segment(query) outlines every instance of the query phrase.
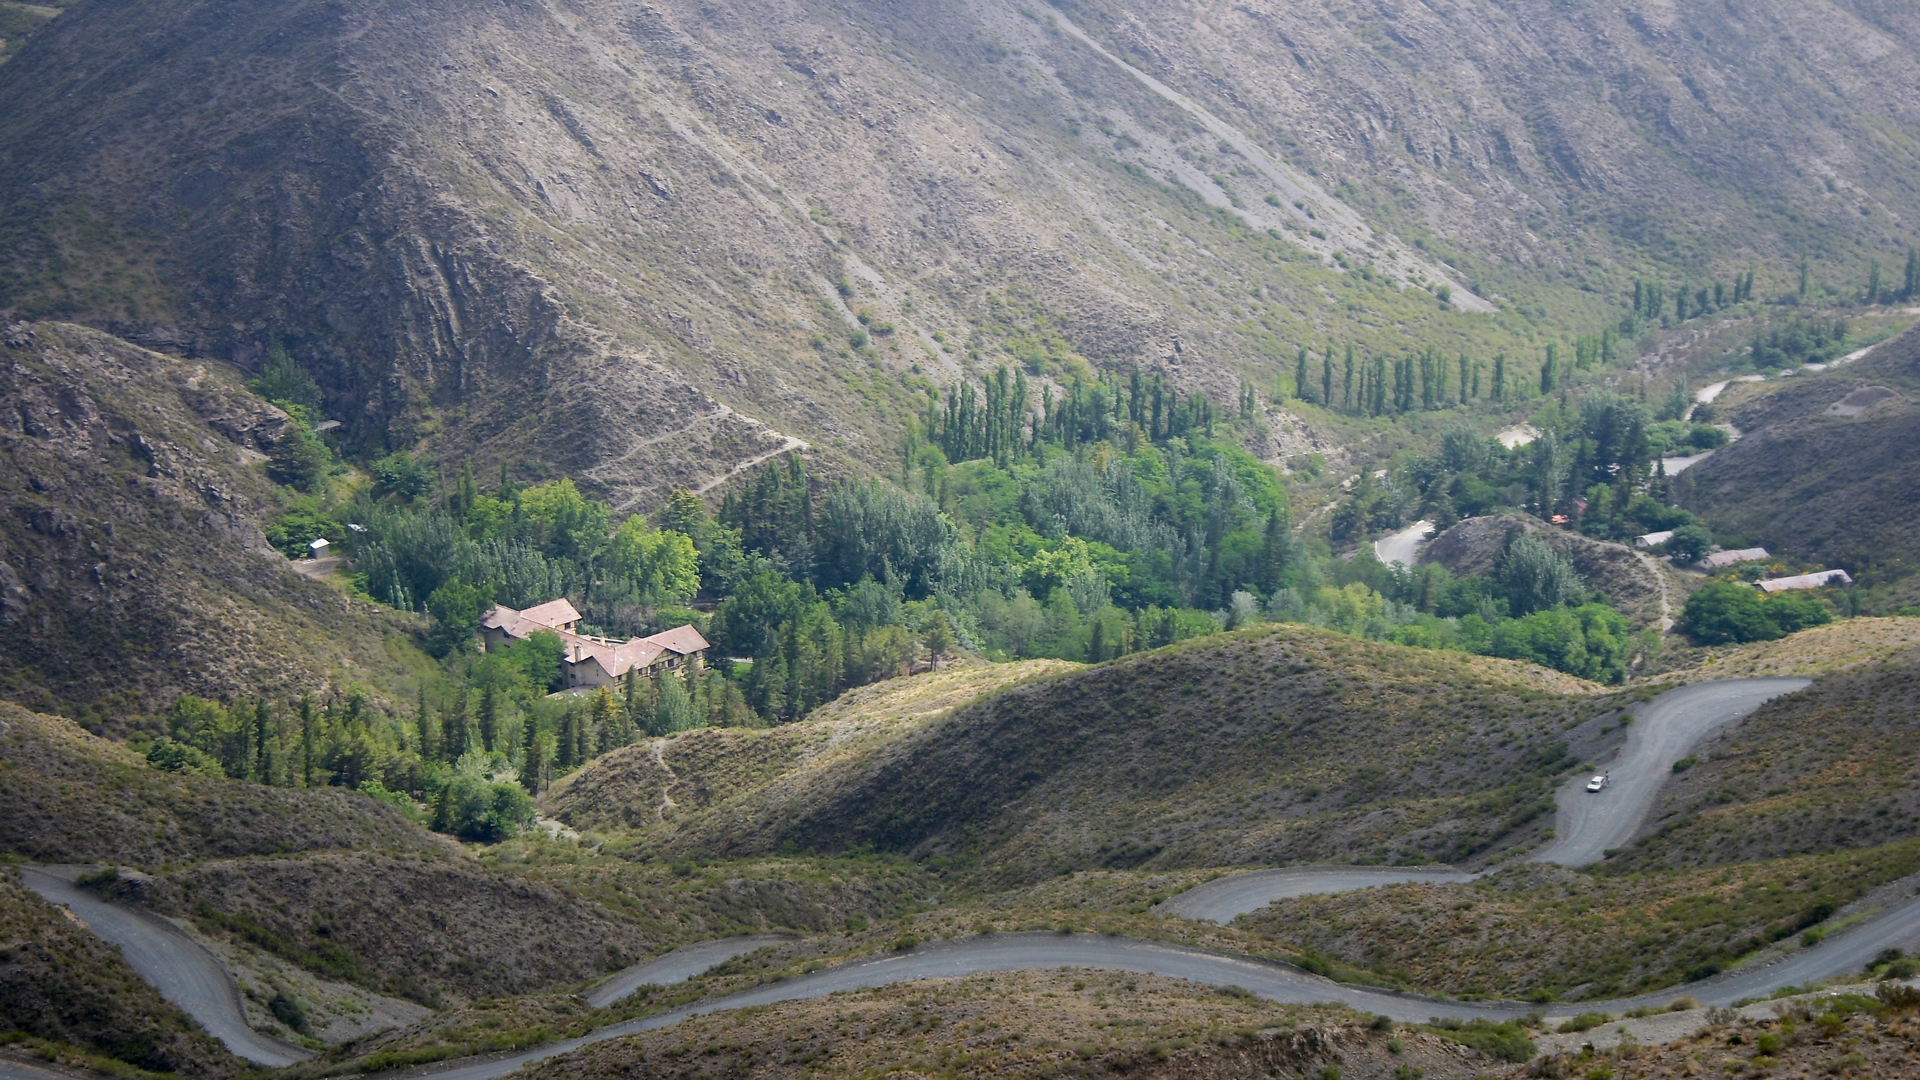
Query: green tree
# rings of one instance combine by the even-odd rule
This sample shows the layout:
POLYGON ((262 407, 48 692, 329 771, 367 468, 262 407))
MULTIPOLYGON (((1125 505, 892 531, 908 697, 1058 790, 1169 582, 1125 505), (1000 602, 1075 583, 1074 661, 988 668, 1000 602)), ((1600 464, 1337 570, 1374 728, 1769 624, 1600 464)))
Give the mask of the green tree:
POLYGON ((312 491, 330 464, 330 453, 306 424, 291 418, 270 452, 268 463, 268 475, 277 482, 302 491, 312 491))
POLYGON ((278 343, 269 349, 266 361, 257 377, 249 382, 248 386, 262 397, 284 408, 288 404, 296 405, 315 415, 319 415, 323 405, 321 387, 278 343))
POLYGON ((1693 563, 1711 551, 1712 535, 1706 527, 1698 524, 1688 524, 1673 530, 1673 534, 1664 544, 1664 549, 1680 563, 1693 563))
POLYGON ((477 718, 483 749, 489 753, 493 751, 499 734, 499 696, 496 682, 489 677, 483 683, 477 718))
POLYGON ((1732 582, 1715 582, 1695 592, 1685 604, 1681 627, 1702 644, 1720 644, 1770 640, 1784 636, 1777 624, 1769 618, 1761 594, 1752 587, 1732 582))
POLYGON ((651 722, 648 726, 648 734, 657 737, 691 729, 697 725, 697 719, 692 701, 683 678, 670 672, 657 672, 654 678, 656 704, 651 722))
POLYGON ((699 558, 691 537, 681 531, 652 529, 640 516, 629 517, 614 534, 609 547, 613 572, 630 582, 638 595, 650 604, 683 604, 691 600, 700 590, 699 558))
POLYGON ((478 589, 458 580, 449 580, 427 597, 427 609, 436 623, 432 642, 440 655, 470 646, 478 629, 480 620, 489 606, 489 597, 478 589))
POLYGON ((953 651, 957 644, 949 618, 945 611, 935 610, 928 619, 923 632, 922 643, 929 653, 930 665, 937 669, 942 658, 953 651))
POLYGON ((370 467, 377 488, 380 492, 408 500, 427 494, 435 488, 435 477, 432 459, 414 456, 403 452, 396 452, 375 460, 370 467))
POLYGON ((1905 268, 1904 281, 1901 297, 1902 301, 1911 301, 1920 296, 1920 252, 1910 246, 1905 268))
POLYGON ((1507 594, 1510 612, 1515 619, 1558 606, 1578 594, 1581 582, 1569 561, 1538 537, 1528 533, 1521 533, 1508 544, 1501 558, 1497 575, 1507 594))

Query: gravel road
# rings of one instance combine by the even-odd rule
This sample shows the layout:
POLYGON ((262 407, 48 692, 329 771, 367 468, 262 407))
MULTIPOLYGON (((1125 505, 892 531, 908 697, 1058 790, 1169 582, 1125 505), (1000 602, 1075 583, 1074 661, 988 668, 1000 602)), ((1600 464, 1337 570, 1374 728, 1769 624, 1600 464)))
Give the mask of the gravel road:
POLYGON ((1533 860, 1580 867, 1600 860, 1607 849, 1621 847, 1631 838, 1671 773, 1671 766, 1713 731, 1753 712, 1770 699, 1805 688, 1811 681, 1803 678, 1763 678, 1701 682, 1660 694, 1638 711, 1618 759, 1600 769, 1611 777, 1609 785, 1598 794, 1584 791, 1591 774, 1572 777, 1558 794, 1559 810, 1554 841, 1535 855, 1533 860))
POLYGON ((1165 901, 1156 910, 1164 914, 1225 924, 1239 915, 1259 909, 1279 899, 1316 894, 1335 893, 1404 882, 1457 883, 1473 881, 1480 875, 1445 867, 1293 867, 1245 872, 1215 879, 1165 901))
POLYGON ((67 907, 99 937, 117 946, 134 971, 158 990, 164 998, 194 1018, 235 1055, 260 1065, 279 1068, 312 1058, 312 1054, 298 1046, 254 1032, 248 1025, 232 977, 215 957, 172 924, 148 913, 106 902, 74 886, 73 879, 93 868, 73 866, 20 866, 22 882, 46 900, 67 907))
MULTIPOLYGON (((1671 765, 1715 729, 1751 713, 1767 700, 1809 686, 1809 680, 1794 678, 1724 680, 1694 684, 1660 694, 1639 711, 1618 760, 1604 768, 1611 778, 1608 788, 1594 795, 1583 790, 1592 774, 1585 771, 1569 780, 1558 796, 1557 839, 1534 856, 1534 860, 1579 867, 1600 860, 1608 848, 1621 846, 1632 836, 1670 774, 1671 765)), ((1215 879, 1166 901, 1159 909, 1168 914, 1223 923, 1281 898, 1343 891, 1411 881, 1466 882, 1478 876, 1446 867, 1328 867, 1260 870, 1215 879)))
POLYGON ((1374 543, 1375 554, 1381 563, 1390 566, 1397 563, 1408 570, 1415 566, 1419 550, 1425 543, 1433 529, 1432 522, 1421 520, 1404 529, 1381 538, 1374 543))
MULTIPOLYGON (((1022 933, 973 936, 850 962, 692 1007, 624 1022, 546 1047, 437 1068, 435 1080, 495 1080, 524 1066, 596 1042, 664 1027, 697 1015, 928 978, 951 978, 990 972, 1071 967, 1128 971, 1243 988, 1270 1000, 1297 1003, 1337 1002, 1406 1022, 1438 1017, 1505 1019, 1539 1010, 1537 1006, 1513 1002, 1459 1002, 1335 983, 1280 963, 1122 937, 1081 934, 1022 933)), ((1563 790, 1559 839, 1535 858, 1582 866, 1631 836, 1676 760, 1714 730, 1753 711, 1770 698, 1806 687, 1808 679, 1722 680, 1679 688, 1651 700, 1635 719, 1608 788, 1596 796, 1584 792, 1584 774, 1563 790)), ((242 1055, 263 1063, 291 1063, 300 1052, 245 1029, 229 981, 208 954, 163 921, 110 906, 71 887, 72 868, 28 868, 22 874, 37 893, 69 906, 106 938, 120 943, 137 970, 242 1055)), ((1762 995, 1780 986, 1804 984, 1858 968, 1882 948, 1920 936, 1920 900, 1908 901, 1781 960, 1635 999, 1581 1004, 1582 1010, 1619 1012, 1687 992, 1709 1006, 1762 995)), ((1224 921, 1278 898, 1414 880, 1472 880, 1471 874, 1445 868, 1330 867, 1258 871, 1222 878, 1166 902, 1168 913, 1224 921)), ((689 946, 629 969, 592 992, 596 1003, 617 1000, 642 984, 680 981, 778 938, 735 938, 689 946)), ((35 1071, 11 1075, 0 1071, 0 1080, 47 1080, 35 1071)))
POLYGON ((683 982, 733 958, 766 946, 780 944, 792 939, 776 935, 759 935, 727 938, 687 945, 628 968, 587 991, 584 998, 593 1008, 601 1008, 630 995, 642 985, 666 986, 683 982))
MULTIPOLYGON (((611 1025, 575 1039, 498 1058, 475 1060, 434 1072, 434 1080, 494 1080, 527 1065, 597 1042, 671 1026, 693 1016, 923 979, 952 978, 991 972, 1067 968, 1116 970, 1190 980, 1204 985, 1241 987, 1269 1000, 1291 1003, 1339 1002, 1369 1014, 1386 1015, 1402 1022, 1421 1022, 1436 1017, 1509 1019, 1540 1011, 1541 1006, 1516 1002, 1461 1002, 1340 984, 1275 962, 1122 937, 1085 934, 1019 933, 962 938, 852 962, 694 1006, 611 1025)), ((1643 1005, 1660 1005, 1684 992, 1709 1005, 1725 1005, 1741 998, 1763 996, 1777 986, 1803 984, 1853 970, 1888 943, 1905 941, 1920 931, 1920 901, 1911 902, 1770 966, 1741 971, 1634 999, 1579 1004, 1580 1011, 1622 1012, 1643 1005)))

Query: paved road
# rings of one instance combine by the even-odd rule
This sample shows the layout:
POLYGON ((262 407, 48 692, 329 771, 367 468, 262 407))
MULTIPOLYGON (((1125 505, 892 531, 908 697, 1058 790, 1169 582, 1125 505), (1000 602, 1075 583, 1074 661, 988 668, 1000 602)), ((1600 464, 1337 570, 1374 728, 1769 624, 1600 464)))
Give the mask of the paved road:
POLYGON ((86 923, 97 936, 118 946, 129 965, 167 1000, 191 1016, 237 1056, 260 1065, 281 1067, 309 1059, 312 1055, 301 1047, 254 1032, 247 1024, 236 987, 224 966, 200 945, 171 924, 151 914, 106 902, 76 887, 72 881, 90 867, 60 866, 21 866, 22 882, 48 901, 65 906, 86 923))
POLYGON ((1225 924, 1239 915, 1259 909, 1279 899, 1316 894, 1336 893, 1389 884, 1412 882, 1441 883, 1462 883, 1476 880, 1480 875, 1445 867, 1293 867, 1245 872, 1218 878, 1173 897, 1155 908, 1164 914, 1225 924))
POLYGON ((1432 522, 1421 520, 1404 529, 1381 538, 1374 543, 1376 557, 1385 565, 1397 563, 1408 570, 1415 566, 1419 549, 1423 546, 1433 529, 1432 522))
MULTIPOLYGON (((856 961, 698 1005, 604 1027, 579 1038, 502 1057, 458 1064, 433 1074, 434 1080, 496 1080, 526 1065, 600 1041, 671 1026, 693 1016, 929 978, 951 978, 991 972, 1077 968, 1116 970, 1184 979, 1207 985, 1241 987, 1269 1000, 1288 1003, 1337 1002, 1405 1022, 1422 1022, 1434 1017, 1510 1019, 1542 1010, 1538 1005, 1514 1002, 1460 1002, 1339 984, 1276 962, 1120 937, 1079 934, 1021 933, 960 938, 889 955, 856 961)), ((1661 1005, 1684 992, 1709 1005, 1724 1005, 1745 997, 1757 997, 1781 985, 1800 985, 1855 970, 1882 948, 1920 936, 1920 901, 1913 901, 1772 965, 1739 972, 1633 999, 1578 1004, 1581 1011, 1621 1012, 1644 1004, 1661 1005)))
POLYGON ((1534 856, 1534 861, 1581 867, 1600 860, 1607 849, 1623 846, 1633 835, 1671 773, 1671 766, 1713 731, 1747 715, 1772 698, 1805 688, 1811 681, 1803 678, 1765 678, 1710 681, 1689 685, 1659 695, 1638 711, 1618 759, 1603 768, 1612 778, 1608 787, 1595 795, 1583 790, 1590 775, 1572 777, 1560 792, 1555 841, 1534 856))
POLYGON ((628 968, 590 989, 584 997, 593 1008, 601 1008, 630 995, 641 986, 650 985, 666 986, 683 982, 733 958, 766 946, 784 943, 792 939, 776 935, 758 935, 727 938, 687 945, 628 968))

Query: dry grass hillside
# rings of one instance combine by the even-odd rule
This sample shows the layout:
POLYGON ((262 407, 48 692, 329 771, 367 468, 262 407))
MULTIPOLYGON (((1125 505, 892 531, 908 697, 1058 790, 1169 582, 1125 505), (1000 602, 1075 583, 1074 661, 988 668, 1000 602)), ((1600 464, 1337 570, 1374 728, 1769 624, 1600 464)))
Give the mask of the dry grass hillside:
POLYGON ((167 914, 192 917, 206 932, 228 935, 334 978, 436 1005, 444 1000, 526 993, 589 981, 655 952, 663 942, 639 922, 531 876, 490 872, 461 859, 335 853, 299 858, 268 858, 206 862, 114 890, 167 914))
POLYGON ((1605 865, 1622 871, 1697 866, 1881 844, 1920 832, 1920 657, 1908 653, 1890 662, 1822 677, 1808 690, 1775 700, 1699 747, 1692 763, 1666 784, 1644 827, 1647 833, 1605 865))
POLYGON ((1411 884, 1284 900, 1242 917, 1235 925, 1296 951, 1319 956, 1435 993, 1518 999, 1598 1000, 1674 987, 1770 948, 1792 950, 1801 931, 1822 921, 1807 918, 1822 903, 1832 913, 1880 886, 1920 871, 1920 842, 1909 840, 1883 847, 1706 868, 1601 876, 1538 863, 1514 867, 1466 885, 1411 884))
POLYGON ((287 417, 246 390, 237 372, 220 362, 172 358, 78 326, 42 323, 0 332, 0 504, 0 657, 0 695, 50 712, 56 704, 107 720, 164 710, 179 693, 292 696, 328 683, 392 675, 425 660, 413 643, 418 621, 349 598, 339 589, 301 577, 266 542, 262 529, 277 512, 277 490, 261 464, 283 431, 287 417))
POLYGON ((1381 1080, 1417 1075, 1436 1080, 1467 1080, 1498 1067, 1497 1060, 1426 1033, 1377 1030, 1345 1010, 1280 1005, 1179 981, 1112 971, 1061 971, 998 974, 922 982, 705 1016, 658 1032, 602 1043, 538 1064, 528 1071, 533 1080, 638 1078, 861 1076, 1127 1077, 1160 1080, 1296 1075, 1381 1080))
MULTIPOLYGON (((1402 648, 1300 627, 1270 627, 1197 641, 1095 668, 1019 684, 929 722, 907 725, 808 766, 763 771, 774 778, 648 829, 655 789, 622 776, 658 773, 648 752, 633 752, 589 766, 570 793, 627 786, 639 793, 637 851, 725 859, 789 849, 825 853, 870 847, 971 869, 985 883, 1015 884, 1083 868, 1207 866, 1325 860, 1461 859, 1533 838, 1550 818, 1550 780, 1618 732, 1603 720, 1612 699, 1586 696, 1579 681, 1516 663, 1402 648), (1399 748, 1385 760, 1365 748, 1399 748)), ((739 734, 725 742, 737 750, 757 736, 739 734)), ((731 775, 751 774, 756 767, 734 763, 731 775)))
POLYGON ((104 862, 147 867, 209 858, 346 848, 444 854, 445 842, 414 825, 391 807, 344 789, 296 790, 152 769, 124 745, 90 735, 68 720, 36 714, 0 701, 0 789, 7 792, 7 810, 0 817, 0 853, 37 862, 104 862))
POLYGON ((1063 661, 1039 660, 1005 664, 976 664, 885 681, 851 690, 813 714, 807 721, 766 730, 709 728, 695 730, 616 751, 559 782, 545 800, 550 814, 576 828, 631 830, 664 823, 684 814, 702 811, 750 791, 776 782, 790 787, 846 758, 859 755, 959 705, 1023 681, 1073 670, 1080 666, 1063 661))
POLYGON ((1697 681, 1707 679, 1784 676, 1815 676, 1850 670, 1895 659, 1920 647, 1920 617, 1861 617, 1844 619, 1798 632, 1774 641, 1705 647, 1687 646, 1681 638, 1669 639, 1657 660, 1658 673, 1646 673, 1652 681, 1697 681))
POLYGON ((1745 1018, 1707 1025, 1682 1038, 1656 1046, 1630 1041, 1598 1053, 1591 1049, 1546 1055, 1525 1066, 1515 1067, 1506 1075, 1543 1080, 1570 1080, 1581 1077, 1607 1077, 1613 1080, 1663 1080, 1704 1075, 1866 1078, 1908 1077, 1920 1070, 1920 1024, 1916 1024, 1910 1000, 1890 1006, 1858 993, 1776 1007, 1779 1015, 1763 1019, 1745 1018))
POLYGON ((64 909, 48 903, 19 883, 11 873, 0 869, 0 1030, 9 1042, 23 1036, 56 1053, 78 1051, 79 1065, 93 1064, 87 1055, 97 1055, 124 1072, 127 1065, 154 1072, 213 1078, 231 1077, 247 1067, 135 974, 115 948, 92 935, 64 909))

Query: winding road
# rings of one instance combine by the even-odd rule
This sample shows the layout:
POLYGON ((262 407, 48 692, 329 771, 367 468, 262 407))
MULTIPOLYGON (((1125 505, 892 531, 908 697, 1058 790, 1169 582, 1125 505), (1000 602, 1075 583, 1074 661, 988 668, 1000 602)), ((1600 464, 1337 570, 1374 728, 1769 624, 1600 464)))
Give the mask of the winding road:
POLYGON ((235 982, 220 961, 181 930, 155 915, 108 902, 75 886, 73 881, 91 867, 63 866, 20 866, 22 883, 46 900, 65 907, 82 920, 97 936, 119 947, 129 966, 171 1003, 194 1018, 234 1054, 258 1065, 282 1067, 310 1059, 312 1054, 298 1046, 256 1032, 248 1025, 235 982))
MULTIPOLYGON (((600 1041, 667 1027, 693 1016, 922 979, 1065 967, 1118 970, 1242 988, 1269 1000, 1291 1003, 1335 1002, 1404 1022, 1443 1017, 1501 1020, 1539 1011, 1539 1006, 1515 1002, 1462 1002, 1338 983, 1279 962, 1123 937, 1062 932, 973 935, 852 961, 694 1006, 614 1024, 581 1037, 509 1055, 477 1059, 435 1070, 436 1080, 496 1080, 524 1066, 600 1041)), ((1806 679, 1746 679, 1694 684, 1655 697, 1635 718, 1606 790, 1590 796, 1580 775, 1563 790, 1557 841, 1535 855, 1536 860, 1583 866, 1633 836, 1673 764, 1709 733, 1746 715, 1771 698, 1809 685, 1806 679)), ((289 1048, 244 1029, 229 982, 209 956, 167 923, 108 905, 74 888, 59 868, 23 868, 23 877, 42 895, 67 905, 109 939, 121 943, 138 971, 245 1057, 264 1063, 270 1053, 290 1064, 289 1048), (154 940, 190 945, 177 967, 143 950, 154 940)), ((1720 1005, 1859 969, 1881 949, 1920 938, 1920 899, 1901 904, 1770 964, 1747 967, 1685 986, 1684 992, 1709 1005, 1720 1005)), ((1222 922, 1283 897, 1346 890, 1404 881, 1469 881, 1478 875, 1443 867, 1299 867, 1230 874, 1163 903, 1167 914, 1222 922)), ((729 938, 688 946, 629 969, 588 992, 595 1006, 618 1000, 643 984, 679 982, 726 960, 782 938, 729 938)), ((1660 1005, 1682 990, 1671 988, 1637 998, 1580 1004, 1581 1010, 1620 1012, 1643 1005, 1660 1005)), ((0 1080, 43 1080, 32 1071, 0 1080)))
POLYGON ((792 938, 776 935, 759 935, 719 939, 687 945, 623 970, 587 991, 583 997, 592 1008, 601 1008, 630 995, 643 985, 665 986, 681 983, 736 957, 763 947, 785 943, 792 938))
POLYGON ((1581 867, 1601 860, 1608 849, 1624 846, 1652 807, 1662 784, 1672 776, 1671 766, 1714 731, 1748 715, 1773 698, 1807 688, 1811 681, 1804 678, 1755 678, 1696 683, 1663 693, 1638 710, 1620 754, 1604 770, 1610 778, 1609 787, 1592 795, 1584 790, 1589 775, 1571 777, 1558 794, 1559 811, 1554 841, 1534 855, 1534 861, 1581 867))

